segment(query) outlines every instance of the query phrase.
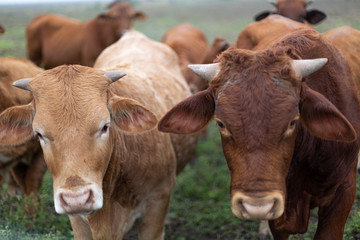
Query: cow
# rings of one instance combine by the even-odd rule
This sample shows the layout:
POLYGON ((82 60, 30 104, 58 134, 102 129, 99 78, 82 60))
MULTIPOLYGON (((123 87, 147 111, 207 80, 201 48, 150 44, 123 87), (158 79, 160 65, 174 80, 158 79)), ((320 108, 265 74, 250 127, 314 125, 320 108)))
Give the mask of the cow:
POLYGON ((119 39, 123 31, 130 28, 134 20, 143 20, 146 16, 142 11, 134 11, 129 3, 125 2, 115 2, 107 12, 99 14, 98 16, 86 22, 82 22, 59 15, 47 14, 38 15, 27 25, 26 32, 26 36, 27 54, 28 58, 38 65, 48 69, 64 64, 79 64, 87 66, 93 66, 94 62, 102 50, 119 39))
POLYGON ((238 48, 251 50, 263 48, 271 44, 272 42, 290 32, 300 29, 314 29, 311 25, 300 23, 280 15, 270 15, 270 16, 260 21, 252 23, 248 25, 240 32, 235 41, 234 47, 238 48))
POLYGON ((34 99, 30 104, 8 109, 0 115, 1 135, 0 144, 7 145, 22 141, 34 135, 38 136, 48 168, 53 178, 54 199, 56 213, 69 215, 75 239, 121 239, 137 218, 141 217, 138 239, 163 239, 165 220, 172 190, 175 184, 176 172, 181 171, 195 147, 193 136, 180 136, 161 133, 155 128, 157 121, 170 107, 191 94, 188 86, 181 73, 176 53, 168 46, 149 39, 139 32, 129 31, 118 41, 104 50, 97 59, 94 68, 78 65, 64 65, 43 72, 30 79, 22 79, 15 82, 15 86, 29 90, 33 93, 34 99))
POLYGON ((162 38, 162 42, 170 46, 177 54, 179 58, 180 63, 182 72, 190 87, 193 93, 206 89, 208 85, 208 83, 196 75, 187 67, 189 64, 212 63, 218 54, 227 49, 229 45, 224 38, 217 37, 216 36, 211 47, 209 47, 205 34, 199 29, 189 23, 183 23, 172 28, 167 31, 162 38))
POLYGON ((3 34, 5 32, 5 28, 0 24, 0 34, 3 34))
MULTIPOLYGON (((26 196, 30 196, 33 200, 37 200, 38 196, 38 191, 41 185, 44 174, 46 170, 46 167, 40 145, 37 138, 33 137, 22 143, 9 146, 0 146, 0 183, 2 184, 6 182, 8 183, 8 193, 12 196, 16 194, 23 194, 26 196)), ((13 87, 12 84, 17 79, 34 76, 42 71, 42 69, 38 68, 30 61, 25 59, 8 57, 0 57, 0 113, 11 107, 28 103, 33 99, 29 92, 19 89, 13 87)), ((30 204, 31 209, 26 209, 27 213, 32 214, 36 210, 30 204)))
MULTIPOLYGON (((360 58, 359 60, 360 52, 360 31, 349 26, 341 26, 343 27, 335 28, 322 34, 336 46, 340 51, 343 55, 347 62, 351 70, 357 86, 358 91, 360 91, 360 58)), ((358 173, 360 173, 360 160, 358 163, 358 173)))
POLYGON ((231 209, 235 216, 246 219, 268 219, 274 239, 288 239, 289 234, 306 233, 311 209, 318 207, 318 224, 314 239, 342 239, 345 223, 354 200, 356 189, 356 166, 359 149, 360 119, 360 105, 354 81, 346 61, 335 47, 316 30, 300 29, 284 36, 267 49, 255 51, 231 48, 221 54, 217 63, 202 65, 191 65, 192 70, 209 81, 209 88, 186 99, 175 106, 162 117, 158 125, 159 131, 182 134, 191 134, 200 130, 214 118, 220 131, 223 149, 230 173, 231 209))
POLYGON ((311 10, 306 9, 313 1, 299 0, 278 0, 276 1, 270 1, 270 3, 276 7, 276 11, 264 11, 260 13, 255 16, 255 21, 259 21, 267 17, 272 14, 278 14, 296 21, 309 24, 316 24, 322 22, 326 18, 326 14, 324 12, 315 9, 311 10))

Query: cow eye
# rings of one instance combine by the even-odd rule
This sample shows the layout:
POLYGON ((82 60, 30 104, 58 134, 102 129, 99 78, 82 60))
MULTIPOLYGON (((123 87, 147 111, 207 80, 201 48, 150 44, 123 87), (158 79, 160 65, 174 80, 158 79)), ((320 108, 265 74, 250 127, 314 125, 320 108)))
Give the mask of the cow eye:
POLYGON ((36 131, 36 135, 37 135, 39 139, 43 139, 43 137, 41 133, 37 132, 36 131))
POLYGON ((225 127, 223 123, 220 121, 216 121, 216 125, 217 124, 219 128, 224 128, 225 127))
POLYGON ((100 132, 100 135, 107 133, 107 132, 109 128, 109 123, 108 123, 106 124, 102 127, 102 128, 100 132))
POLYGON ((298 120, 292 120, 290 123, 290 127, 294 127, 296 125, 297 121, 298 120))

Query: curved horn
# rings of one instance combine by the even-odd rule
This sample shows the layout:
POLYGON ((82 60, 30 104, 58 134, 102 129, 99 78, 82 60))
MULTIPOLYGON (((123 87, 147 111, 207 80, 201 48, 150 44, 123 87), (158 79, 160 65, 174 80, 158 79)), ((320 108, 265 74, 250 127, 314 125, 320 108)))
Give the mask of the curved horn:
POLYGON ((328 59, 326 58, 316 58, 318 59, 299 60, 293 60, 291 64, 296 74, 296 76, 306 77, 315 72, 324 66, 328 61, 328 59))
POLYGON ((13 82, 12 85, 19 88, 26 90, 31 91, 31 89, 29 85, 29 82, 33 79, 31 78, 23 78, 25 79, 20 79, 16 81, 13 82))
POLYGON ((195 74, 204 79, 208 81, 211 81, 220 71, 220 67, 219 63, 213 63, 211 64, 198 64, 188 65, 188 66, 195 74))
POLYGON ((126 75, 126 73, 122 71, 116 70, 111 70, 113 71, 109 71, 105 72, 104 76, 109 79, 112 83, 118 80, 126 75))

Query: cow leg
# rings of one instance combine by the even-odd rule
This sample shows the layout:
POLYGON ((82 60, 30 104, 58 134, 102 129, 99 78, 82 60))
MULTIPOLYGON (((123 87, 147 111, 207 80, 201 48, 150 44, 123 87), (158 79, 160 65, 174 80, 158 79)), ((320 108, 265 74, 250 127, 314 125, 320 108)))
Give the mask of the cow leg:
POLYGON ((259 229, 258 233, 259 237, 260 240, 265 240, 269 238, 269 239, 273 239, 270 227, 269 226, 269 222, 266 220, 261 220, 259 225, 259 229))
POLYGON ((69 217, 73 231, 74 237, 74 239, 85 239, 90 240, 92 239, 92 235, 87 218, 84 216, 69 216, 69 217))
POLYGON ((138 239, 141 240, 151 239, 155 240, 156 239, 160 239, 158 240, 164 239, 164 229, 165 221, 170 201, 171 192, 165 191, 148 200, 146 209, 141 221, 140 227, 139 228, 138 239))
POLYGON ((320 239, 339 240, 343 239, 344 228, 349 214, 354 201, 355 196, 356 192, 356 174, 354 174, 353 180, 352 184, 342 185, 338 188, 334 198, 329 205, 325 206, 319 207, 318 220, 318 225, 316 233, 314 239, 320 239))

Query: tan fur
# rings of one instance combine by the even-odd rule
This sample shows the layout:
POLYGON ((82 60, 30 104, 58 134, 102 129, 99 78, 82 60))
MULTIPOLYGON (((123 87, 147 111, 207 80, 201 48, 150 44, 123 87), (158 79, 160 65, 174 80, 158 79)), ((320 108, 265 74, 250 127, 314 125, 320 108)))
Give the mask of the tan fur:
MULTIPOLYGON (((40 187, 46 167, 43 158, 41 149, 37 139, 32 137, 31 140, 19 145, 11 146, 0 146, 0 154, 2 158, 8 159, 0 161, 0 176, 1 182, 8 181, 10 180, 9 193, 13 195, 13 194, 21 192, 26 195, 33 193, 35 198, 37 198, 37 193, 40 187), (14 179, 12 181, 9 177, 14 179)), ((12 84, 15 80, 32 77, 38 73, 42 72, 42 70, 26 59, 20 59, 8 57, 6 58, 0 58, 0 112, 14 105, 26 104, 30 102, 32 98, 31 93, 21 89, 15 88, 12 84)))

